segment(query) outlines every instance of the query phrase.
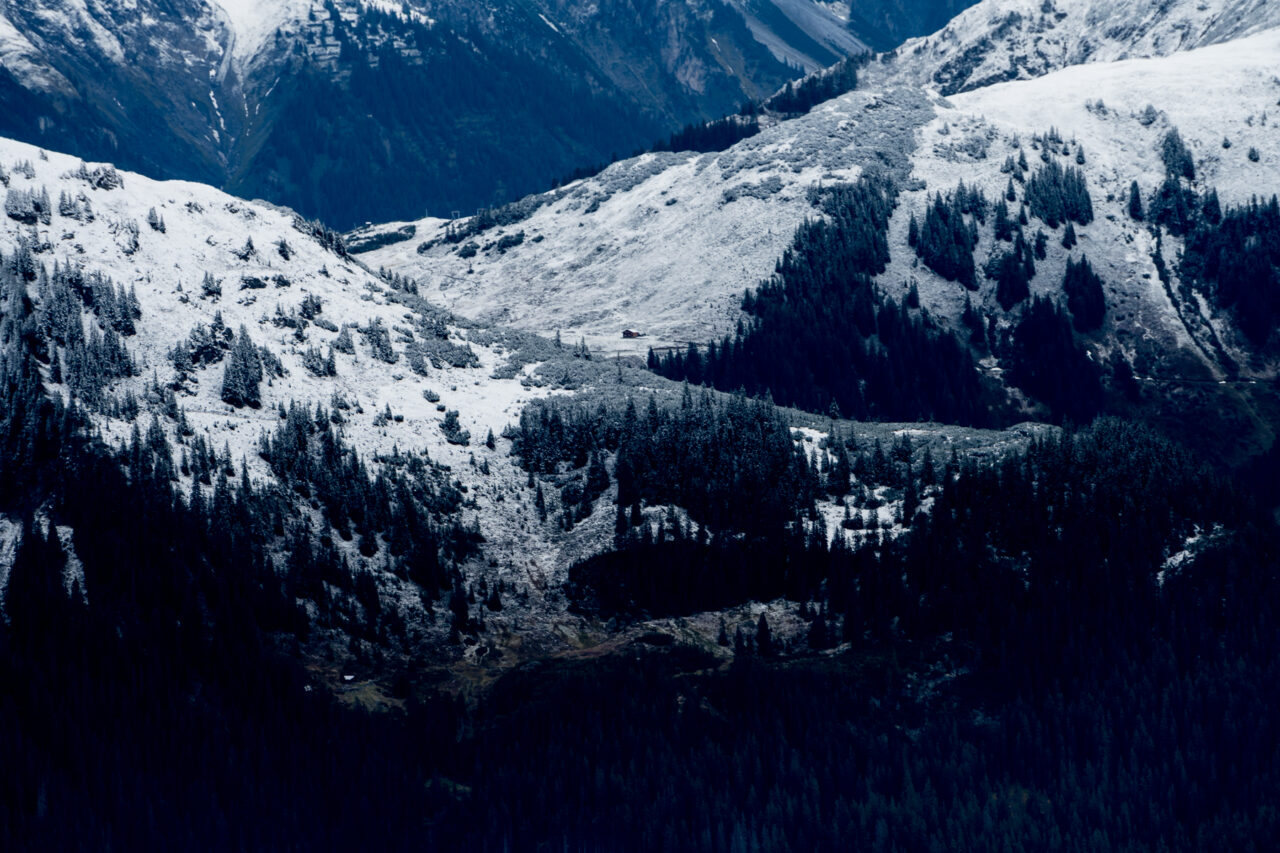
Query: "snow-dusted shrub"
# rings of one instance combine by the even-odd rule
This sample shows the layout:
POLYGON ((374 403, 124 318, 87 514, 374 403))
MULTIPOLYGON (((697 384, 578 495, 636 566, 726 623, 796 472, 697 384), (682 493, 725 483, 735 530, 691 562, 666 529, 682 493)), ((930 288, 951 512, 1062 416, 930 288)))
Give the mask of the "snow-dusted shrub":
POLYGON ((451 444, 465 446, 469 445, 470 437, 469 431, 462 429, 459 419, 459 414, 457 410, 448 410, 441 424, 441 429, 447 441, 451 444))
POLYGON ((371 357, 389 364, 394 364, 399 359, 392 346, 389 331, 379 318, 375 318, 373 321, 358 329, 369 345, 371 357))

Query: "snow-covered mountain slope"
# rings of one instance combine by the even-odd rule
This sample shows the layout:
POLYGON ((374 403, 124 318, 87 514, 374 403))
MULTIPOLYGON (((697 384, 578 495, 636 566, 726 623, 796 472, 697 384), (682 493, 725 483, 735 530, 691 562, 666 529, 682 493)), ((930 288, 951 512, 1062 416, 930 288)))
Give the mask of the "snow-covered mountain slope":
POLYGON ((329 406, 336 393, 366 410, 370 422, 388 405, 407 418, 366 430, 356 415, 348 432, 363 454, 387 453, 395 445, 424 447, 456 463, 472 451, 452 450, 438 430, 444 412, 422 398, 424 388, 439 391, 443 403, 461 412, 462 425, 481 441, 489 429, 499 432, 514 416, 520 402, 546 392, 516 377, 494 381, 489 375, 504 362, 504 342, 467 341, 468 328, 451 326, 451 341, 476 352, 476 367, 431 366, 425 376, 412 372, 400 346, 421 321, 415 301, 398 302, 396 291, 360 265, 326 247, 297 216, 288 210, 236 199, 201 184, 156 181, 128 172, 115 172, 122 185, 106 190, 81 177, 81 160, 0 139, 0 161, 8 171, 8 193, 45 192, 56 201, 64 192, 82 211, 79 219, 53 212, 50 224, 27 225, 6 217, 0 226, 0 249, 7 257, 25 244, 39 263, 80 266, 86 274, 101 273, 126 290, 135 290, 142 310, 136 333, 125 340, 138 365, 139 375, 115 390, 131 387, 140 394, 154 377, 166 384, 175 375, 168 353, 199 324, 209 324, 217 314, 232 331, 244 324, 253 340, 278 355, 288 374, 263 386, 262 408, 233 408, 219 400, 222 369, 218 364, 195 371, 190 395, 178 397, 194 426, 214 430, 232 444, 234 457, 252 456, 259 430, 274 424, 276 405, 294 399, 329 406), (365 326, 379 322, 392 332, 396 363, 374 359, 357 331, 353 355, 337 354, 338 376, 316 378, 302 364, 307 348, 326 349, 340 333, 324 327, 365 326), (300 331, 277 321, 312 297, 320 299, 319 321, 300 331), (219 285, 220 293, 211 296, 201 287, 206 275, 219 285), (153 209, 164 230, 156 230, 147 223, 153 209))
POLYGON ((936 34, 908 41, 895 51, 894 67, 901 78, 935 85, 944 95, 974 89, 993 83, 1038 76, 1069 65, 1144 57, 1157 57, 1227 41, 1280 25, 1280 5, 1268 0, 1172 0, 1158 3, 1151 0, 985 0, 958 15, 936 34))
MULTIPOLYGON (((518 204, 528 217, 454 244, 444 239, 450 223, 430 219, 414 223, 414 237, 362 255, 368 264, 415 276, 430 297, 466 316, 554 335, 556 329, 608 351, 641 352, 648 346, 709 339, 734 328, 743 291, 768 275, 804 218, 815 214, 808 192, 818 182, 855 179, 866 167, 889 168, 905 177, 915 129, 932 119, 933 109, 922 93, 902 89, 886 92, 858 91, 820 106, 804 117, 777 124, 719 154, 651 154, 613 165, 600 175, 518 204), (628 341, 620 337, 625 328, 645 333, 646 337, 628 341)), ((404 229, 405 222, 373 228, 375 234, 404 229)))
MULTIPOLYGON (((591 553, 590 530, 556 539, 531 527, 532 498, 503 438, 490 450, 484 439, 516 421, 526 401, 553 393, 550 381, 538 378, 538 342, 448 322, 447 316, 404 294, 323 244, 290 211, 236 199, 204 185, 157 181, 92 165, 83 171, 79 159, 0 139, 0 159, 8 179, 7 194, 33 192, 53 199, 51 221, 28 226, 9 217, 0 218, 0 251, 7 260, 29 250, 37 264, 81 267, 87 277, 97 272, 136 296, 140 311, 135 333, 122 339, 137 366, 136 376, 110 383, 107 397, 121 400, 130 392, 142 403, 136 419, 107 405, 92 415, 107 441, 126 443, 135 426, 145 432, 157 410, 152 389, 178 381, 170 351, 196 328, 221 322, 232 331, 245 326, 251 339, 279 359, 286 374, 263 382, 261 408, 234 408, 220 399, 226 360, 194 370, 176 400, 193 432, 236 461, 245 460, 252 478, 267 482, 274 476, 258 454, 258 440, 281 424, 277 409, 292 402, 342 411, 342 437, 376 470, 376 459, 395 450, 426 451, 475 500, 460 520, 486 536, 485 552, 507 580, 529 590, 536 608, 548 577, 568 566, 561 549, 591 553), (355 351, 335 353, 336 376, 315 376, 304 364, 308 348, 326 353, 345 327, 355 351), (388 331, 395 364, 376 356, 371 341, 358 330, 377 323, 388 331), (407 351, 410 337, 446 354, 443 361, 428 356, 421 372, 414 372, 407 351), (451 410, 471 437, 469 445, 449 443, 440 425, 451 410), (298 329, 299 306, 319 299, 320 312, 298 329), (65 192, 77 216, 60 215, 57 202, 65 192), (207 275, 220 286, 221 294, 209 295, 202 286, 207 275), (148 224, 152 208, 163 231, 148 224)), ((170 439, 177 442, 176 422, 160 413, 159 421, 170 439)), ((397 579, 383 578, 385 594, 398 595, 397 579)), ((67 395, 68 387, 51 381, 49 390, 67 395)), ((87 327, 96 327, 92 313, 84 312, 87 327)), ((545 341, 540 352, 556 354, 545 341)))
POLYGON ((1200 183, 1217 188, 1226 201, 1237 203, 1280 189, 1280 128, 1269 115, 1280 103, 1280 81, 1275 60, 1280 56, 1280 27, 1260 34, 1156 60, 1132 60, 1076 66, 1032 81, 995 85, 952 97, 949 102, 961 112, 983 116, 998 125, 1030 131, 1051 126, 1089 146, 1092 163, 1088 171, 1108 194, 1124 189, 1116 181, 1137 179, 1143 186, 1152 186, 1162 178, 1162 164, 1154 154, 1154 137, 1176 126, 1194 154, 1200 183), (1151 104, 1162 114, 1148 125, 1140 114, 1151 104), (1257 163, 1249 159, 1247 151, 1255 146, 1263 155, 1257 163))
MULTIPOLYGON (((1130 181, 1137 179, 1149 193, 1162 177, 1157 141, 1171 127, 1179 127, 1198 163, 1202 185, 1218 187, 1226 204, 1280 188, 1277 126, 1266 118, 1280 96, 1273 61, 1280 52, 1280 31, 1273 30, 1251 38, 1158 59, 1103 63, 1067 69, 1038 80, 1005 84, 934 104, 907 88, 881 89, 883 79, 822 106, 804 118, 782 123, 717 155, 650 155, 615 165, 601 175, 524 203, 529 217, 455 244, 440 239, 451 226, 436 220, 417 223, 415 237, 367 253, 367 262, 420 278, 430 294, 464 315, 548 333, 583 334, 606 349, 640 350, 649 345, 708 340, 734 327, 741 292, 769 275, 800 221, 816 214, 805 193, 818 181, 853 178, 866 165, 888 166, 918 181, 892 222, 894 263, 882 282, 891 289, 934 275, 918 268, 906 243, 907 211, 922 209, 926 194, 953 189, 959 179, 982 186, 992 199, 1001 195, 1008 177, 998 171, 1013 142, 1056 128, 1085 147, 1085 170, 1096 206, 1105 213, 1080 232, 1091 259, 1110 258, 1109 280, 1117 287, 1135 281, 1152 288, 1147 229, 1126 219, 1121 205, 1130 181), (649 337, 624 342, 623 329, 646 332, 649 337), (1263 154, 1255 163, 1246 154, 1255 146, 1263 154), (1151 103, 1159 118, 1139 116, 1151 103)), ((938 288, 940 313, 957 318, 964 294, 957 284, 938 288)), ((1059 286, 1064 252, 1050 265, 1035 280, 1046 290, 1059 286)), ((992 248, 989 240, 980 249, 980 263, 992 248)), ((1151 299, 1163 301, 1157 281, 1151 299)))
POLYGON ((311 15, 314 5, 310 0, 274 0, 265 3, 258 0, 209 0, 211 4, 226 24, 229 30, 226 46, 227 55, 242 68, 258 57, 276 32, 296 28, 311 15))
MULTIPOLYGON (((570 611, 562 590, 571 564, 609 548, 614 536, 613 486, 599 499, 602 508, 567 530, 560 524, 560 489, 573 475, 545 477, 549 512, 538 512, 540 498, 501 435, 530 400, 577 390, 589 406, 658 394, 664 405, 678 405, 680 386, 597 353, 591 359, 530 335, 485 327, 454 318, 414 295, 404 282, 389 282, 342 253, 327 233, 280 208, 236 199, 206 185, 158 181, 0 139, 6 214, 0 221, 0 257, 29 276, 28 293, 41 317, 53 317, 55 270, 78 269, 102 312, 76 309, 88 337, 113 329, 116 317, 101 301, 105 286, 135 302, 138 310, 120 339, 136 367, 132 376, 108 381, 87 410, 102 438, 118 448, 158 427, 179 456, 201 440, 235 467, 237 488, 242 463, 256 489, 276 481, 259 442, 282 424, 279 408, 294 403, 336 415, 336 432, 374 472, 396 463, 396 451, 427 454, 465 498, 453 521, 483 537, 480 553, 460 567, 465 584, 503 584, 505 608, 486 614, 487 636, 483 645, 446 646, 447 621, 425 615, 419 588, 360 551, 362 533, 350 542, 334 541, 355 571, 373 571, 383 604, 402 614, 425 649, 447 648, 469 660, 496 646, 511 650, 503 665, 582 642, 584 621, 570 611), (200 328, 242 330, 283 369, 261 383, 261 406, 230 406, 221 391, 232 356, 179 372, 172 352, 200 328), (443 424, 454 412, 471 441, 451 440, 443 424), (334 376, 312 369, 311 351, 334 359, 334 376), (380 347, 374 328, 386 331, 380 347), (175 390, 174 409, 164 398, 175 390)), ((957 451, 986 456, 1024 445, 1033 431, 991 432, 929 425, 847 424, 845 429, 867 443, 910 434, 918 449, 933 445, 937 459, 957 451)), ((47 392, 69 398, 76 361, 69 346, 51 346, 43 372, 47 392)), ((817 446, 829 420, 794 412, 797 441, 817 446)), ((0 591, 15 548, 15 519, 0 516, 0 591)), ((322 540, 328 533, 316 503, 296 498, 295 515, 319 523, 322 540)), ((878 510, 891 536, 894 528, 892 502, 878 510)), ((196 479, 185 471, 174 480, 190 496, 196 479)), ((839 521, 841 508, 823 500, 823 516, 839 521)), ((70 551, 75 531, 65 532, 70 551)))
MULTIPOLYGON (((959 319, 965 291, 920 265, 905 247, 909 215, 921 216, 933 192, 951 190, 959 179, 999 199, 1010 177, 1000 170, 1005 158, 1023 151, 1033 164, 1039 163, 1039 147, 1031 138, 1055 128, 1073 155, 1080 150, 1096 217, 1090 225, 1076 226, 1080 244, 1068 251, 1061 248, 1062 229, 1049 230, 1049 259, 1038 264, 1031 292, 1060 297, 1065 261, 1087 256, 1107 284, 1108 320, 1096 341, 1104 350, 1115 348, 1154 374, 1221 377, 1218 345, 1240 358, 1241 341, 1225 319, 1163 287, 1153 261, 1155 242, 1148 225, 1128 216, 1129 186, 1135 180, 1148 197, 1165 177, 1159 148, 1164 135, 1176 127, 1194 155, 1199 189, 1217 188, 1224 206, 1280 192, 1280 127, 1268 118, 1280 97, 1280 80, 1275 77, 1275 57, 1280 55, 1280 29, 1163 58, 1097 63, 1068 68, 1037 79, 995 85, 952 97, 940 105, 936 119, 922 131, 912 161, 919 189, 905 194, 891 225, 891 244, 899 249, 880 283, 891 293, 903 294, 915 283, 924 302, 940 315, 959 319), (1251 149, 1260 153, 1256 163, 1248 154, 1251 149)), ((998 314, 993 281, 985 281, 975 299, 998 314)), ((979 265, 1001 248, 985 233, 974 256, 979 265)), ((1165 236, 1165 259, 1175 277, 1179 241, 1165 236)), ((1032 231, 1043 226, 1033 219, 1032 231)))

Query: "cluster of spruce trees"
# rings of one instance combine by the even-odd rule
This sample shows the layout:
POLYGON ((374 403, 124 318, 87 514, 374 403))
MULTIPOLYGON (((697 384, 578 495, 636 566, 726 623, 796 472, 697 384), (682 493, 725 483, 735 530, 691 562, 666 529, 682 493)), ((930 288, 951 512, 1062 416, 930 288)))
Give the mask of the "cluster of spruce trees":
POLYGON ((823 187, 815 197, 826 217, 802 224, 773 277, 744 297, 743 308, 753 318, 717 344, 649 358, 650 367, 670 378, 761 396, 767 393, 779 404, 825 413, 834 407, 849 418, 891 420, 934 420, 966 424, 992 423, 991 400, 966 347, 907 299, 900 303, 883 297, 870 278, 884 269, 889 257, 885 227, 897 196, 889 180, 868 175, 855 184, 823 187))
POLYGON ((848 57, 820 73, 809 75, 798 83, 788 82, 782 90, 764 102, 765 107, 776 112, 791 115, 806 114, 816 105, 856 89, 858 80, 857 70, 868 62, 871 54, 867 52, 848 57))
POLYGON ((1145 200, 1138 181, 1131 182, 1127 210, 1133 220, 1150 222, 1152 227, 1186 239, 1179 269, 1184 283, 1200 289, 1217 309, 1231 312, 1243 335, 1255 346, 1264 346, 1280 321, 1280 250, 1276 249, 1280 235, 1280 205, 1275 198, 1254 198, 1250 202, 1224 211, 1215 188, 1196 191, 1194 158, 1175 127, 1161 138, 1159 152, 1166 171, 1163 181, 1145 200))
POLYGON ((1207 198, 1202 207, 1205 212, 1194 220, 1195 224, 1187 235, 1181 266, 1183 277, 1200 285, 1217 307, 1232 311, 1241 330, 1254 345, 1263 346, 1280 324, 1280 204, 1274 194, 1268 202, 1257 198, 1247 204, 1229 209, 1218 217, 1210 215, 1216 210, 1216 194, 1211 200, 1207 198))
POLYGON ((701 152, 723 151, 742 140, 756 135, 760 131, 758 119, 754 116, 727 116, 708 123, 688 124, 665 140, 655 144, 652 150, 678 152, 684 151, 701 152))
MULTIPOLYGON (((930 200, 921 225, 912 213, 909 223, 908 243, 927 266, 946 279, 960 282, 967 290, 977 290, 977 284, 973 254, 979 240, 978 225, 985 222, 989 205, 985 195, 978 188, 966 187, 962 181, 954 192, 945 195, 938 193, 930 200)), ((1001 226, 1001 220, 997 217, 997 233, 1001 226)))
POLYGON ((106 390, 113 380, 136 375, 137 367, 124 342, 124 338, 136 334, 135 320, 142 318, 136 292, 125 290, 100 274, 89 274, 77 265, 54 265, 52 273, 42 264, 34 263, 25 244, 20 244, 19 251, 2 260, 6 272, 18 282, 34 284, 38 301, 36 316, 38 333, 35 339, 40 358, 49 364, 51 381, 64 384, 83 404, 99 408, 110 403, 106 390), (92 312, 86 331, 85 311, 92 312))
POLYGON ((1069 259, 1064 276, 1063 288, 1067 298, 1067 306, 1072 316, 1072 322, 1077 331, 1085 332, 1097 329, 1101 326, 1106 310, 1101 278, 1089 264, 1087 256, 1082 256, 1079 262, 1069 259))
POLYGON ((511 434, 514 452, 530 473, 566 475, 561 490, 561 505, 571 507, 596 498, 615 480, 617 485, 617 533, 622 538, 632 526, 643 527, 641 506, 681 505, 698 524, 722 530, 758 532, 777 528, 810 509, 821 487, 820 475, 793 439, 789 422, 770 404, 738 397, 720 400, 705 390, 695 395, 686 387, 679 408, 662 408, 652 396, 642 412, 631 399, 621 410, 599 407, 595 409, 545 402, 525 407, 519 426, 511 434), (616 454, 612 482, 601 460, 606 454, 616 454), (568 473, 585 470, 583 477, 568 473))
POLYGON ((1026 180, 1025 194, 1027 206, 1031 214, 1040 219, 1051 228, 1056 228, 1065 223, 1088 224, 1093 221, 1093 207, 1083 170, 1073 166, 1063 167, 1056 158, 1051 158, 1033 172, 1026 180))
POLYGON ((1010 365, 1008 378, 1011 383, 1048 407, 1052 421, 1086 424, 1103 409, 1104 397, 1100 370, 1079 345, 1073 334, 1073 319, 1053 300, 1037 297, 1030 302, 1015 327, 1012 337, 1001 349, 1010 365))

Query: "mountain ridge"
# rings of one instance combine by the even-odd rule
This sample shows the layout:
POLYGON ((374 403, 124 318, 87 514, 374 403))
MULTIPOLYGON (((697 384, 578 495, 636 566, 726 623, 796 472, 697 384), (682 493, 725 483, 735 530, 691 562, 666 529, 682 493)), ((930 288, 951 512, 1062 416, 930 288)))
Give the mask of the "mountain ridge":
POLYGON ((1265 0, 1210 0, 1153 4, 1142 0, 986 0, 959 13, 950 23, 932 35, 910 39, 890 54, 891 59, 900 59, 900 72, 905 78, 935 86, 946 96, 995 83, 1038 76, 1074 64, 1135 58, 1152 58, 1227 41, 1280 25, 1280 10, 1265 0))

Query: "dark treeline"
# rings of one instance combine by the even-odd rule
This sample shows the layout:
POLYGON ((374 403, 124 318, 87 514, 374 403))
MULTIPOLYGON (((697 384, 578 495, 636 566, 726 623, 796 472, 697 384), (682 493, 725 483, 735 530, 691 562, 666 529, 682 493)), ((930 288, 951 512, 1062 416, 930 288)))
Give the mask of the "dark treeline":
POLYGON ((776 403, 824 413, 834 406, 848 418, 893 420, 936 420, 967 424, 992 423, 991 395, 985 390, 967 348, 917 308, 882 297, 870 279, 885 268, 889 255, 885 229, 896 195, 887 180, 867 176, 856 184, 825 187, 817 197, 825 218, 804 223, 778 265, 776 274, 744 298, 744 310, 753 317, 732 336, 708 347, 650 359, 650 366, 666 377, 733 391, 741 389, 752 395, 770 394, 776 403))
POLYGON ((671 615, 769 594, 816 600, 807 637, 764 645, 738 623, 721 634, 739 650, 734 667, 718 673, 704 651, 642 652, 592 667, 564 662, 504 678, 492 698, 477 780, 504 805, 485 830, 490 846, 521 845, 533 837, 579 849, 851 849, 1204 849, 1226 838, 1233 847, 1263 843, 1278 828, 1268 793, 1280 775, 1280 727, 1266 709, 1277 698, 1275 528, 1185 452, 1141 428, 1104 420, 1085 432, 1032 443, 1027 451, 990 466, 963 465, 941 472, 943 488, 910 537, 854 551, 793 532, 762 547, 682 537, 651 541, 579 565, 573 572, 604 612, 634 612, 640 601, 671 615), (920 666, 937 655, 959 676, 957 692, 919 693, 910 688, 920 666), (1165 562, 1184 540, 1221 522, 1235 527, 1179 570, 1165 562), (856 676, 842 664, 804 657, 842 639, 851 643, 856 676), (790 661, 784 668, 768 665, 780 653, 790 661))
MULTIPOLYGON (((590 467, 603 453, 616 453, 614 474, 620 511, 639 517, 640 505, 680 505, 699 523, 718 529, 772 532, 811 507, 822 484, 803 451, 794 443, 789 422, 771 404, 735 397, 719 402, 706 390, 695 396, 686 389, 681 406, 674 409, 660 408, 652 397, 643 412, 631 401, 620 411, 602 407, 592 410, 543 402, 526 408, 515 434, 513 451, 531 473, 547 474, 590 467)), ((598 497, 610 483, 607 471, 602 481, 570 479, 560 493, 567 508, 598 497)), ((629 524, 629 514, 619 525, 622 532, 629 524)))
MULTIPOLYGON (((909 224, 908 243, 927 266, 948 280, 957 281, 969 290, 977 290, 977 285, 973 253, 978 241, 978 223, 985 222, 988 203, 983 193, 975 188, 968 188, 961 182, 955 191, 946 195, 936 194, 927 206, 922 224, 918 225, 913 213, 909 224)), ((1006 239, 1001 233, 1002 223, 999 216, 1004 207, 997 205, 997 236, 1006 239)))
POLYGON ((564 662, 503 679, 494 697, 475 782, 500 809, 481 809, 488 846, 533 847, 533 838, 574 849, 800 850, 899 849, 992 850, 1187 850, 1267 845, 1278 827, 1269 795, 1280 776, 1280 729, 1269 710, 1276 697, 1276 578, 1258 562, 1275 556, 1275 542, 1253 540, 1208 553, 1194 572, 1133 594, 1101 577, 1092 597, 1113 599, 1120 626, 1099 632, 1097 620, 1071 623, 1083 603, 1046 584, 1041 602, 1022 611, 999 647, 976 657, 979 647, 954 638, 940 646, 905 638, 867 641, 849 666, 802 658, 780 668, 746 658, 727 672, 716 672, 700 652, 651 653, 589 667, 564 662), (909 685, 933 655, 969 660, 973 671, 928 700, 909 685))
POLYGON ((742 140, 756 135, 760 130, 758 119, 754 116, 727 116, 711 122, 700 124, 688 124, 665 140, 654 145, 652 150, 678 152, 684 151, 701 152, 723 151, 742 140))
POLYGON ((1255 199, 1248 204, 1232 208, 1216 217, 1216 195, 1197 206, 1202 210, 1187 238, 1181 267, 1184 277, 1202 285, 1216 306, 1232 311, 1241 330, 1256 345, 1262 346, 1280 323, 1280 203, 1275 195, 1268 201, 1255 199))
POLYGON ((806 77, 798 83, 788 82, 782 90, 764 102, 765 107, 776 112, 791 115, 806 114, 816 105, 856 89, 858 79, 857 70, 869 61, 871 53, 862 53, 842 60, 834 66, 819 73, 806 77))
POLYGON ((892 539, 847 515, 840 529, 863 530, 865 547, 851 548, 842 532, 834 536, 811 514, 794 514, 788 524, 734 533, 742 528, 720 528, 709 535, 669 516, 660 524, 621 525, 617 551, 590 559, 570 571, 585 604, 600 611, 681 615, 783 596, 802 602, 815 599, 843 619, 843 639, 859 644, 901 631, 919 635, 962 630, 988 653, 1018 654, 1007 647, 1010 631, 1036 629, 1034 622, 1018 628, 1027 608, 1051 608, 1054 601, 1103 631, 1144 615, 1128 611, 1153 606, 1156 577, 1167 554, 1197 527, 1228 520, 1240 503, 1229 487, 1179 449, 1144 429, 1116 421, 1101 421, 1085 432, 1032 443, 1026 452, 985 468, 952 460, 937 470, 930 458, 866 448, 843 471, 856 477, 830 492, 849 495, 848 505, 875 506, 855 493, 890 483, 904 500, 899 516, 914 529, 910 535, 892 539), (929 512, 919 511, 926 496, 933 500, 929 512))

